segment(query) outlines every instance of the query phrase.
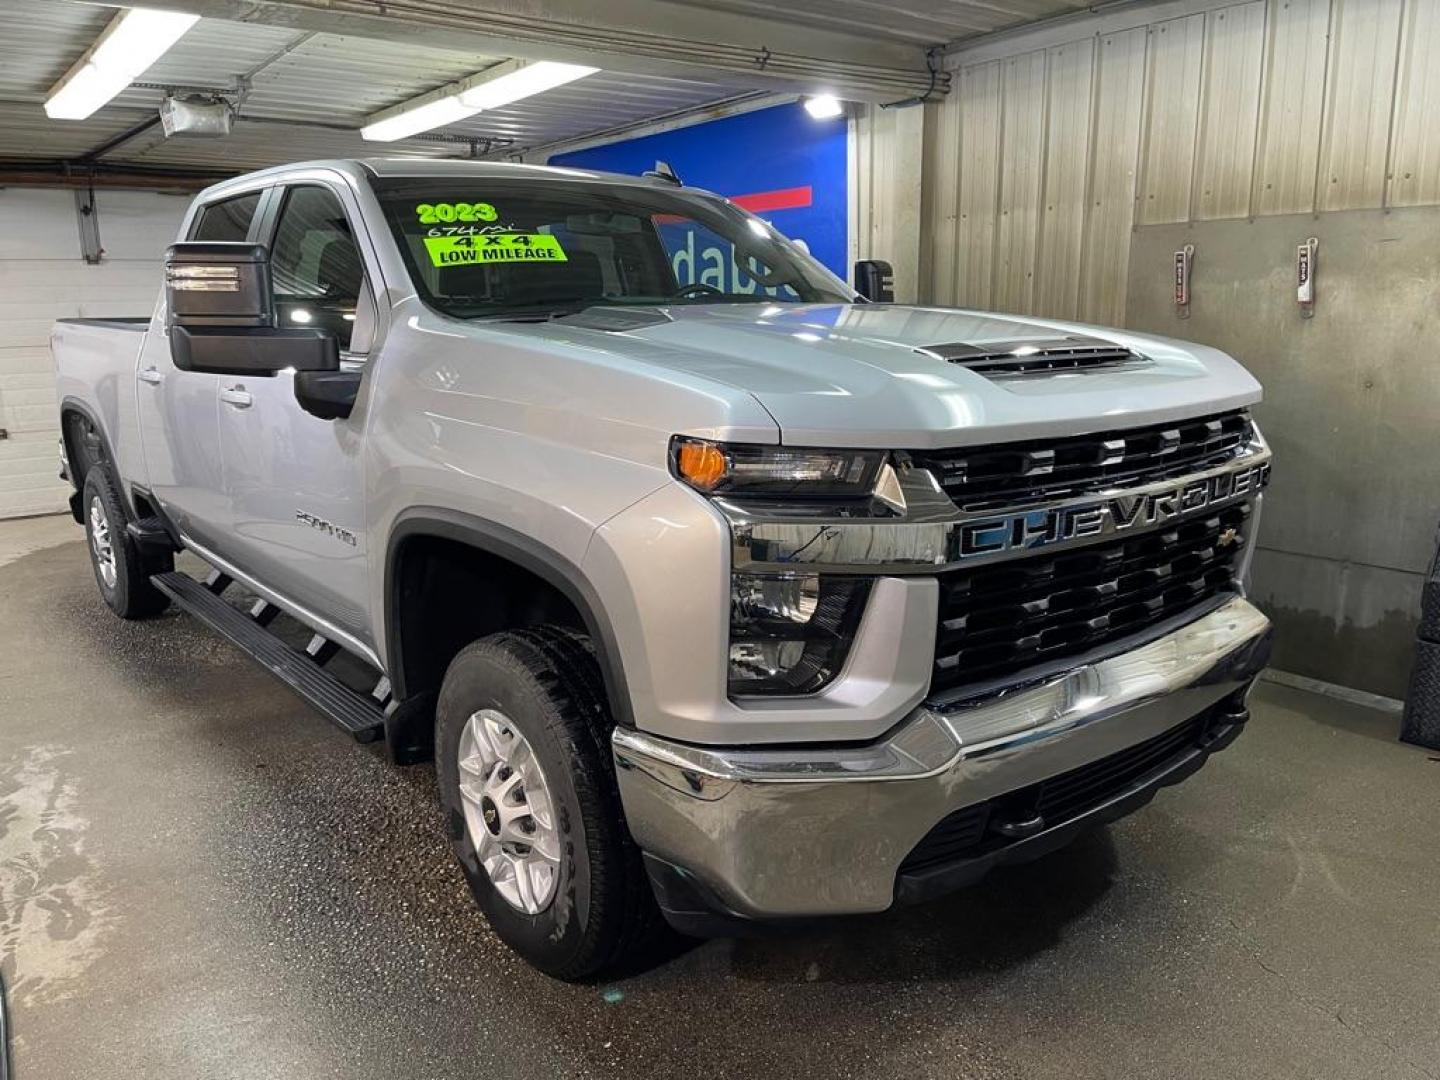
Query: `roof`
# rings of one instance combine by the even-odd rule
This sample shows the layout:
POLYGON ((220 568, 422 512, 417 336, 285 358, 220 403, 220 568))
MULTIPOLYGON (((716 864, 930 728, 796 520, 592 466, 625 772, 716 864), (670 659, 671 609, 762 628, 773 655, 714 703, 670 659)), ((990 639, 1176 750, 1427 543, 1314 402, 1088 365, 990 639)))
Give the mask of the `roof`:
MULTIPOLYGON (((358 182, 373 176, 386 178, 469 177, 489 179, 564 181, 587 180, 625 186, 678 190, 672 183, 657 178, 571 168, 488 161, 412 159, 400 157, 327 159, 290 163, 250 172, 207 187, 199 196, 207 200, 219 195, 252 188, 266 181, 278 181, 297 172, 309 170, 327 170, 347 176, 358 182)), ((699 188, 685 188, 688 193, 710 194, 699 188)))
POLYGON ((355 159, 353 163, 363 167, 378 177, 417 177, 474 176, 490 178, 593 179, 648 186, 656 184, 674 186, 655 178, 566 167, 500 162, 385 157, 355 159))

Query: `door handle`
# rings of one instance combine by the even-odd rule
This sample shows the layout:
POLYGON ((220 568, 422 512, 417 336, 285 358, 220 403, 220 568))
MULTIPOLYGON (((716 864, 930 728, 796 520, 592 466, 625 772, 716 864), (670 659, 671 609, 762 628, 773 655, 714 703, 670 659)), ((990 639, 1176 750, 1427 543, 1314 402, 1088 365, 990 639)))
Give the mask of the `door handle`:
POLYGON ((249 408, 253 402, 252 395, 241 386, 220 390, 220 400, 237 408, 249 408))
POLYGON ((137 372, 137 379, 143 382, 153 385, 159 385, 163 380, 163 375, 154 367, 152 366, 137 372))

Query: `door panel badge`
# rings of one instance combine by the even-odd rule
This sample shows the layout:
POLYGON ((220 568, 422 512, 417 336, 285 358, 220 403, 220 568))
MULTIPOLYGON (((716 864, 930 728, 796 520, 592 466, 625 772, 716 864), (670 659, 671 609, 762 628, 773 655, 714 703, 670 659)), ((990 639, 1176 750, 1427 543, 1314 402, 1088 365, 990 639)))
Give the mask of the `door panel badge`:
POLYGON ((352 547, 358 547, 358 539, 355 533, 298 508, 295 512, 296 520, 314 529, 330 536, 352 547))

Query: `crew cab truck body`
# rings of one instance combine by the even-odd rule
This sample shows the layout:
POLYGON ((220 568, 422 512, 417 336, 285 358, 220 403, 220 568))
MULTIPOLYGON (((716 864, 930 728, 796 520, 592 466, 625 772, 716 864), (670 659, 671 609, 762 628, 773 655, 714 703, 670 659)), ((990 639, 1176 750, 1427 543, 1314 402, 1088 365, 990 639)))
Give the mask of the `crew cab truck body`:
POLYGON ((767 225, 719 198, 665 181, 521 166, 376 160, 309 163, 244 176, 200 194, 167 258, 166 284, 149 322, 61 321, 54 333, 66 468, 106 602, 128 618, 155 613, 173 600, 220 629, 359 738, 384 737, 398 761, 434 754, 453 848, 496 931, 536 966, 566 978, 597 971, 637 945, 657 913, 697 934, 772 920, 877 911, 969 882, 997 863, 1033 857, 1142 803, 1229 743, 1245 721, 1245 695, 1269 652, 1269 625, 1243 593, 1270 453, 1247 411, 1261 390, 1233 360, 1208 347, 1048 320, 867 302, 767 225), (305 649, 269 631, 280 614, 314 632, 305 649), (214 568, 204 584, 172 568, 183 548, 214 568), (337 650, 374 683, 335 674, 337 650))

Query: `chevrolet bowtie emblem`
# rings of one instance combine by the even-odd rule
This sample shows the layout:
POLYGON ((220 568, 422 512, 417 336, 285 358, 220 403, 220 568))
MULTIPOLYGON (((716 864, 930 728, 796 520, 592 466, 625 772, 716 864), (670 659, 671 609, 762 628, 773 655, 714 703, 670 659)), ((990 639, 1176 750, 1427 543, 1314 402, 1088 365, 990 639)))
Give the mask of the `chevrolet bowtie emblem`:
POLYGON ((1218 537, 1217 542, 1222 547, 1235 543, 1238 538, 1239 534, 1237 529, 1232 527, 1224 530, 1218 537))

